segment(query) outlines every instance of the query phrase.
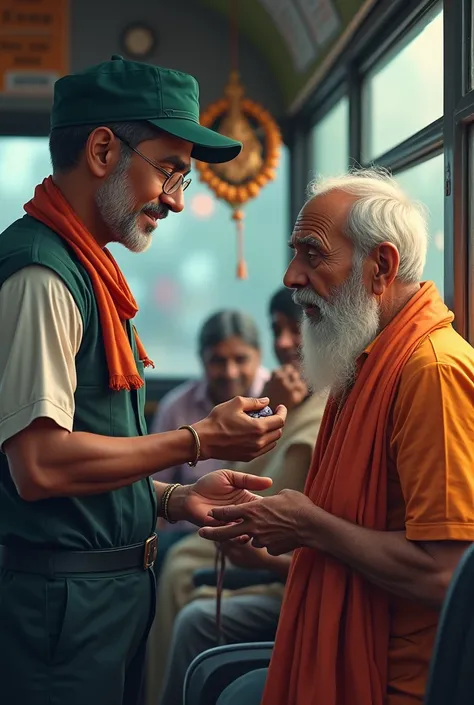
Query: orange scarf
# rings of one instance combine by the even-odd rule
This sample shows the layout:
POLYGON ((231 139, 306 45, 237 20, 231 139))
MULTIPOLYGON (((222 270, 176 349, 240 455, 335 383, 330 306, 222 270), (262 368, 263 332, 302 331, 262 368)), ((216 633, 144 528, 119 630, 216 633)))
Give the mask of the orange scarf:
MULTIPOLYGON (((386 699, 389 626, 388 595, 327 554, 306 547, 295 552, 288 580, 262 705, 383 705, 386 699)), ((373 530, 386 530, 387 476, 387 424, 403 368, 415 349, 432 331, 449 325, 454 317, 442 301, 433 283, 427 282, 377 338, 337 419, 337 402, 331 398, 327 404, 304 493, 318 506, 334 515, 373 530)))
MULTIPOLYGON (((137 304, 117 263, 109 251, 101 247, 74 212, 50 177, 36 187, 34 197, 24 207, 27 214, 43 223, 66 241, 73 251, 91 279, 97 303, 104 342, 109 375, 109 387, 116 391, 142 388, 144 383, 138 371, 128 337, 123 322, 133 318, 138 310, 137 304)), ((153 366, 147 355, 134 327, 133 329, 139 357, 145 366, 153 366)))

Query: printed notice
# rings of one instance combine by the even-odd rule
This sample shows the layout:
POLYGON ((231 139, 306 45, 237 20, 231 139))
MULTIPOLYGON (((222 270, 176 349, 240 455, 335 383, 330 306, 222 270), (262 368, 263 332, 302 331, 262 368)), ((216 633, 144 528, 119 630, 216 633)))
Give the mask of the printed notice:
POLYGON ((11 94, 34 95, 51 93, 55 81, 68 72, 69 36, 69 0, 0 0, 0 92, 11 94))

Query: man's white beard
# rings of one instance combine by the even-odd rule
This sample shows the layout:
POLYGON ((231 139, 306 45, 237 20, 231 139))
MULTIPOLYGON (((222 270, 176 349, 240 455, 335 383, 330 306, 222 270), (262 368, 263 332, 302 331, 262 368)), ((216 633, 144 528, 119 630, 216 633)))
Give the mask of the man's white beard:
POLYGON ((307 382, 314 393, 320 393, 330 389, 336 395, 351 385, 355 379, 357 359, 367 346, 378 335, 380 320, 380 311, 376 298, 368 294, 363 284, 363 259, 356 254, 351 275, 332 295, 329 301, 322 299, 309 288, 296 291, 294 295, 295 302, 299 304, 317 305, 321 316, 315 319, 303 315, 302 326, 302 347, 303 371, 307 382))
POLYGON ((103 220, 113 237, 114 241, 119 242, 132 252, 143 252, 151 245, 153 228, 146 230, 140 229, 139 222, 140 212, 135 212, 133 195, 127 178, 126 165, 119 164, 115 170, 96 193, 96 204, 103 220))

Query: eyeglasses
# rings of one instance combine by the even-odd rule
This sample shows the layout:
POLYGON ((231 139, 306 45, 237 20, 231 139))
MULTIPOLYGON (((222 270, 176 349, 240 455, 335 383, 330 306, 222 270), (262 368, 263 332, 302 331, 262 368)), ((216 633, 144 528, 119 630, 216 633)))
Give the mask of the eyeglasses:
POLYGON ((176 172, 170 172, 155 163, 135 148, 125 139, 121 137, 114 132, 113 134, 124 144, 148 163, 159 172, 166 177, 162 187, 165 194, 170 195, 176 192, 181 188, 184 192, 190 184, 192 180, 191 178, 184 178, 183 174, 176 172))

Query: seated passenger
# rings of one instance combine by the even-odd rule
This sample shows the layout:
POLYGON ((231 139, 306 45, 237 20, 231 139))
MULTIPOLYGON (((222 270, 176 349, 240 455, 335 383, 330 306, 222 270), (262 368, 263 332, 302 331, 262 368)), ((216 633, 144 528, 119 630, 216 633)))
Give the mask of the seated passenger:
POLYGON ((244 505, 212 510, 215 519, 234 523, 224 527, 200 529, 200 534, 214 540, 229 540, 242 534, 275 556, 295 550, 263 698, 257 672, 232 685, 222 694, 218 705, 320 705, 421 705, 440 609, 455 568, 474 535, 474 350, 452 327, 453 318, 432 282, 420 283, 426 259, 427 229, 424 214, 385 173, 368 170, 321 182, 300 213, 293 232, 294 257, 285 276, 286 285, 296 290, 295 299, 303 308, 303 346, 306 374, 315 388, 325 384, 331 391, 304 494, 288 490, 244 505))
MULTIPOLYGON (((322 397, 311 397, 300 373, 299 345, 301 341, 300 326, 301 309, 293 302, 290 290, 282 289, 275 294, 270 303, 270 314, 274 340, 274 350, 281 367, 273 373, 263 392, 270 398, 273 407, 283 402, 289 410, 286 427, 278 447, 267 455, 241 467, 245 472, 272 477, 274 485, 269 492, 274 493, 286 488, 303 490, 325 401, 322 397)), ((184 679, 187 669, 193 658, 206 649, 217 645, 215 589, 209 588, 193 590, 192 575, 195 569, 214 566, 215 550, 214 545, 196 536, 184 541, 170 552, 164 566, 159 593, 160 610, 157 619, 158 651, 149 669, 160 672, 160 658, 167 660, 168 666, 161 705, 181 705, 184 679), (170 637, 174 615, 184 606, 175 623, 172 641, 170 637)), ((282 599, 283 587, 290 563, 290 556, 271 557, 266 550, 230 542, 223 550, 235 566, 251 569, 269 570, 275 573, 275 583, 225 592, 221 607, 221 637, 225 643, 231 643, 274 638, 282 599)))
MULTIPOLYGON (((202 326, 199 336, 198 350, 204 371, 204 378, 181 385, 164 397, 159 406, 151 425, 150 433, 159 433, 174 430, 185 424, 190 425, 208 415, 214 406, 237 396, 261 397, 262 388, 270 375, 261 366, 260 336, 256 325, 251 316, 237 311, 225 310, 212 315, 202 326)), ((185 464, 171 467, 157 474, 155 478, 163 482, 187 484, 212 471, 222 467, 222 461, 210 459, 198 463, 195 468, 185 464)), ((187 522, 171 524, 162 520, 158 522, 159 536, 159 549, 156 569, 157 575, 168 548, 191 531, 195 531, 197 527, 187 522)))

